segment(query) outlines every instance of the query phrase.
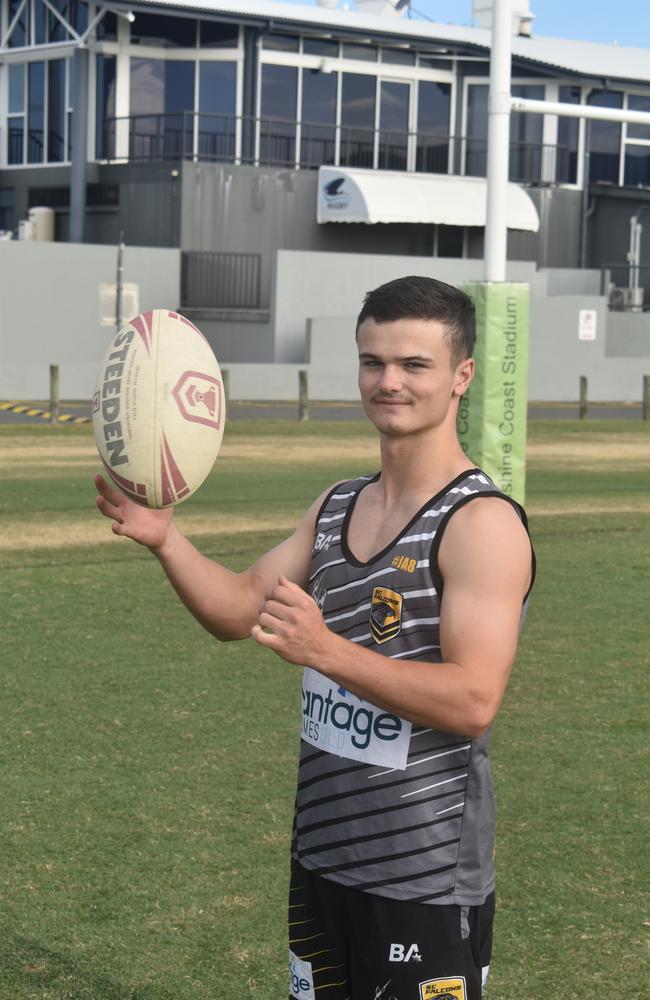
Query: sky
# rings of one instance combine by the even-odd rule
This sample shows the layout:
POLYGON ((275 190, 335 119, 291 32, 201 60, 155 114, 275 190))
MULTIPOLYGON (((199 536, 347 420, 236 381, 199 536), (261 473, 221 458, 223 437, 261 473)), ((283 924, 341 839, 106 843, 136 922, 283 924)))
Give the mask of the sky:
MULTIPOLYGON (((531 7, 534 16, 533 33, 540 36, 554 36, 623 45, 650 48, 650 0, 585 0, 532 0, 531 7)), ((424 16, 437 22, 464 25, 472 25, 472 0, 412 0, 412 16, 424 16)), ((284 0, 284 2, 305 4, 309 6, 316 6, 316 0, 284 0)), ((354 9, 354 0, 348 0, 350 9, 354 9)), ((339 7, 343 6, 345 0, 339 0, 339 7)))

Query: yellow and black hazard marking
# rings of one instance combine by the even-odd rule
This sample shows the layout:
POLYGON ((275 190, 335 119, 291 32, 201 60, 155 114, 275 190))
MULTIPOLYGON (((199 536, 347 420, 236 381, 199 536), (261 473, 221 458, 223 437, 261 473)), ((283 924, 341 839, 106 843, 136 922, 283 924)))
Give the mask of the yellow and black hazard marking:
MULTIPOLYGON (((51 411, 39 408, 27 403, 7 402, 0 402, 0 411, 11 412, 31 417, 38 417, 49 420, 51 417, 51 411)), ((77 416, 73 414, 59 414, 56 419, 59 423, 78 424, 90 422, 91 418, 86 416, 77 416)))

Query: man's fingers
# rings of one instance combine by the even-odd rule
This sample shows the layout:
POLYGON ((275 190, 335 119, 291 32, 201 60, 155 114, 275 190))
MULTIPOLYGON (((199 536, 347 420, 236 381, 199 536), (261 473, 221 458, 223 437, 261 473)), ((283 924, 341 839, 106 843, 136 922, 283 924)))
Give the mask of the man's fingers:
POLYGON ((259 644, 272 648, 277 645, 278 639, 274 634, 265 632, 261 624, 255 624, 251 630, 251 637, 259 644))
POLYGON ((272 598, 265 602, 261 609, 261 613, 265 613, 277 619, 284 621, 290 620, 292 607, 291 606, 272 598))
POLYGON ((101 513, 106 517, 122 523, 122 515, 118 507, 117 507, 107 500, 102 496, 96 496, 96 504, 101 513))
POLYGON ((99 474, 94 477, 94 482, 98 491, 105 500, 114 505, 116 505, 123 499, 123 495, 114 488, 110 486, 106 480, 99 474))

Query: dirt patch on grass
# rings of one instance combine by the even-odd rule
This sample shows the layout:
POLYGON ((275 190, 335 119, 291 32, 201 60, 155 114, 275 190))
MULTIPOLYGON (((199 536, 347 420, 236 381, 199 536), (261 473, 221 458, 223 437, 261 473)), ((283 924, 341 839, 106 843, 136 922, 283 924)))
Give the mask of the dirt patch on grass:
MULTIPOLYGON (((377 441, 370 438, 357 438, 317 437, 300 439, 277 436, 278 437, 238 438, 223 442, 218 462, 257 462, 264 464, 274 461, 284 464, 317 464, 332 459, 358 461, 365 467, 379 463, 379 449, 377 441)), ((71 471, 100 467, 97 451, 92 441, 72 439, 68 442, 56 441, 49 442, 17 436, 3 438, 0 447, 0 473, 7 477, 36 478, 56 472, 71 471)))
POLYGON ((613 514, 617 515, 646 513, 650 515, 650 497, 639 496, 638 500, 627 500, 622 504, 614 498, 609 501, 600 501, 596 504, 571 501, 560 503, 556 501, 531 501, 526 503, 526 511, 529 516, 575 516, 613 514))
POLYGON ((650 462, 650 435, 628 434, 623 432, 616 435, 590 435, 582 440, 557 440, 553 442, 545 442, 533 441, 528 443, 527 457, 532 460, 539 460, 559 465, 581 463, 595 466, 605 462, 609 464, 650 462))
MULTIPOLYGON (((50 518, 47 523, 37 523, 32 520, 6 520, 4 530, 0 537, 0 551, 28 549, 57 549, 69 546, 79 546, 103 544, 124 545, 128 540, 113 534, 109 522, 98 513, 96 517, 85 517, 73 520, 67 519, 54 520, 50 518)), ((240 515, 220 515, 212 517, 187 515, 178 519, 179 526, 185 534, 192 536, 215 536, 272 531, 291 533, 298 523, 299 517, 291 518, 285 514, 275 517, 271 515, 255 517, 247 517, 240 515)))

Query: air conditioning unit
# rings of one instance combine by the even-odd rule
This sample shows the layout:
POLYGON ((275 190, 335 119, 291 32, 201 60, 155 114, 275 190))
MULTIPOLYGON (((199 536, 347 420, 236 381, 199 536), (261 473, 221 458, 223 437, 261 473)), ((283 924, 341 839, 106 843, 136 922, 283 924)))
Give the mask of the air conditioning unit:
POLYGON ((628 290, 611 284, 610 284, 608 292, 608 305, 610 310, 615 311, 623 311, 625 307, 624 293, 628 290))

